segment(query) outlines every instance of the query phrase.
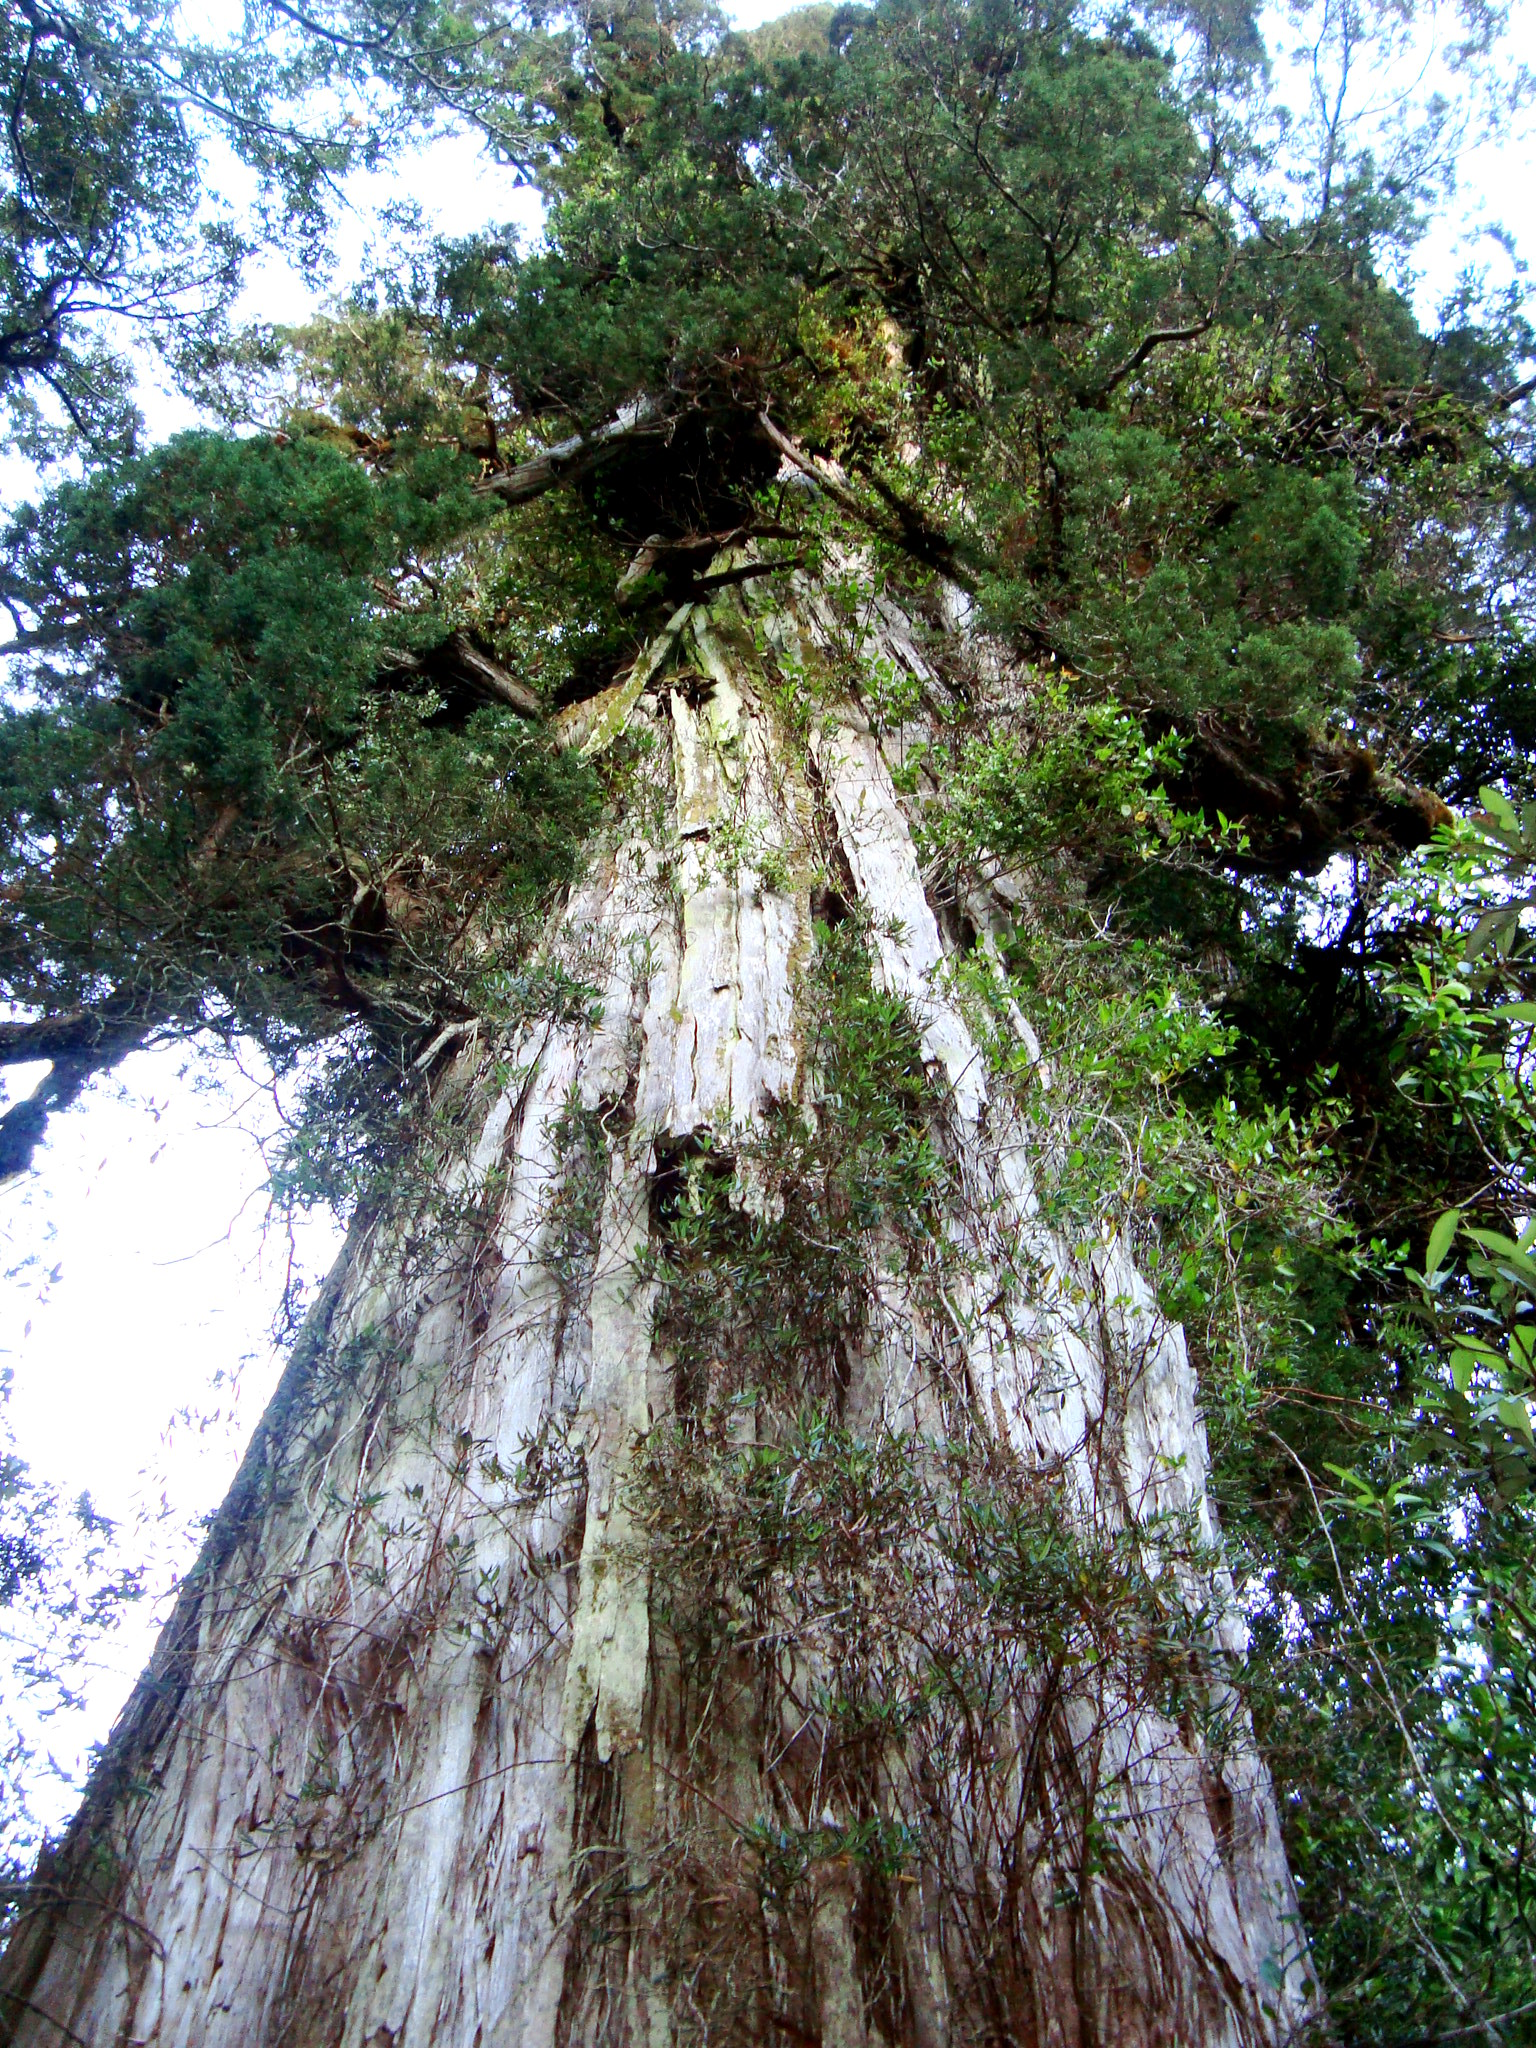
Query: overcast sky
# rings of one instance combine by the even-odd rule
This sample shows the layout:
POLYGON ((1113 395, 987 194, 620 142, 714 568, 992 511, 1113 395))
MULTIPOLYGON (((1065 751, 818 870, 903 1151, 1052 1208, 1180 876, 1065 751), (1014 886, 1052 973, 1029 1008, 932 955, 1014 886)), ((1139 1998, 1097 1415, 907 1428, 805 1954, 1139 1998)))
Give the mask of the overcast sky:
MULTIPOLYGON (((278 1128, 278 1110, 261 1077, 175 1049, 135 1055, 54 1122, 32 1177, 0 1195, 0 1362, 14 1372, 9 1421, 18 1447, 38 1471, 73 1492, 86 1487, 102 1510, 122 1520, 132 1554, 147 1558, 162 1592, 190 1553, 193 1523, 217 1504, 281 1365, 268 1336, 288 1271, 289 1242, 264 1236, 262 1143, 278 1128)), ((370 212, 389 197, 411 196, 443 232, 464 233, 489 220, 536 219, 533 204, 466 139, 444 139, 391 177, 357 181, 356 210, 343 225, 341 278, 356 269, 368 240, 370 212)), ((1536 189, 1536 157, 1528 124, 1515 140, 1464 162, 1458 200, 1422 250, 1421 313, 1427 315, 1467 260, 1485 262, 1499 281, 1513 275, 1514 260, 1482 231, 1499 217, 1519 235, 1536 189)), ((150 1648, 158 1603, 120 1629, 90 1683, 90 1711, 56 1720, 42 1733, 68 1768, 105 1730, 150 1648)), ((254 318, 293 321, 315 305, 310 281, 274 257, 253 276, 245 305, 254 318)), ((311 1283, 326 1268, 340 1235, 330 1219, 317 1218, 302 1232, 295 1251, 311 1283)), ((145 403, 156 436, 192 422, 184 400, 147 388, 145 403)), ((1514 53, 1536 66, 1536 0, 1515 13, 1514 53)), ((41 1818, 57 1824, 72 1799, 63 1783, 40 1798, 41 1818)), ((779 0, 748 2, 733 14, 746 27, 784 11, 779 0)), ((18 496, 28 479, 0 461, 0 494, 18 496)), ((29 1092, 36 1074, 14 1069, 3 1079, 12 1097, 29 1092)))

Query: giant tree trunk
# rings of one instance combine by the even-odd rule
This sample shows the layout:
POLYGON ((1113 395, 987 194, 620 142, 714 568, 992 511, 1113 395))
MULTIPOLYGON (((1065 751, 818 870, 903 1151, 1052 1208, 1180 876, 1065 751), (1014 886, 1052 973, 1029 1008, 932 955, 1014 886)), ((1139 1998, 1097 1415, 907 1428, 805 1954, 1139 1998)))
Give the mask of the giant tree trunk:
POLYGON ((508 1019, 486 1019, 438 1068, 440 1147, 380 1215, 359 1221, 71 1835, 49 1861, 6 1959, 6 2039, 215 2048, 521 2048, 579 2042, 1241 2043, 1292 2039, 1313 2003, 1271 1792, 1228 1678, 1242 1641, 1205 1494, 1206 1450, 1188 1358, 1108 1222, 1090 1248, 1061 1242, 1038 1213, 1041 1159, 985 1045, 998 1017, 1029 1042, 1026 1021, 987 994, 989 897, 936 919, 882 744, 859 707, 858 670, 943 694, 913 621, 881 599, 848 626, 818 590, 750 582, 677 614, 622 687, 585 713, 589 746, 627 732, 631 822, 603 843, 508 1019), (839 1128, 857 1093, 892 1113, 893 1194, 873 1187, 879 1148, 839 1164, 839 1128), (864 1038, 842 1046, 849 989, 864 1038))

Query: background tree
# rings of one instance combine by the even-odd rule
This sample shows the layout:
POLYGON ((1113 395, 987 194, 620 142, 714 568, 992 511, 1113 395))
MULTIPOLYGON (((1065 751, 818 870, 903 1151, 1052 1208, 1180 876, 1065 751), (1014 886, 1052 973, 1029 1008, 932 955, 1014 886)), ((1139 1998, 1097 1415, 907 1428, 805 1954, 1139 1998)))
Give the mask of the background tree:
POLYGON ((36 461, 85 446, 100 456, 127 453, 137 426, 132 356, 149 346, 195 367, 224 329, 248 255, 268 236, 301 237, 320 256, 344 172, 376 161, 400 127, 345 52, 285 32, 286 16, 278 10, 253 10, 244 39, 190 35, 176 6, 46 5, 24 0, 0 23, 0 388, 16 447, 36 461), (238 216, 204 174, 210 150, 221 144, 255 175, 254 201, 238 216))
MULTIPOLYGON (((353 1239, 71 1837, 42 1872, 6 1965, 16 2038, 93 2029, 127 1996, 136 2027, 401 2040, 516 2025, 608 2041, 652 2023, 715 2036, 1285 2038, 1317 2017, 1246 1716, 1272 1769, 1312 1959, 1346 2039, 1520 2038, 1531 2017, 1527 957, 1508 891, 1529 859, 1529 334, 1517 304, 1461 295, 1430 335, 1388 282, 1444 166, 1444 124, 1359 146, 1319 84, 1311 161, 1287 191, 1253 22, 900 4, 802 13, 746 39, 707 13, 306 15, 319 47, 477 122, 550 200, 542 243, 469 237, 284 340, 293 400, 276 433, 193 437, 65 488, 11 527, 3 571, 29 687, 5 734, 11 1056, 57 1050, 53 1096, 136 1033, 216 1024, 289 1057, 328 1044, 282 1184, 356 1205, 353 1239), (1211 1547, 1204 1451, 1173 1319, 1187 1330, 1237 1599, 1211 1547), (407 1872, 464 1932, 434 1949, 402 1930, 407 1872)), ((43 1101, 6 1123, 24 1161, 43 1101)), ((1347 66, 1364 25, 1328 18, 1347 66)))

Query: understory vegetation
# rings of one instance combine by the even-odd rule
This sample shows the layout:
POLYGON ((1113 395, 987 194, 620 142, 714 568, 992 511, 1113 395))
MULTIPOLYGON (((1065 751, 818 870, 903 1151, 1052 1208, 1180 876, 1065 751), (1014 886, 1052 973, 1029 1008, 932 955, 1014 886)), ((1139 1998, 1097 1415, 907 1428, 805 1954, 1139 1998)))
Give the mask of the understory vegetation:
MULTIPOLYGON (((701 1809, 649 1893, 689 1949, 700 2012, 760 1994, 737 1910, 808 1928, 827 1871, 855 1866, 898 1905, 916 1862, 945 1870, 984 1978, 990 1901, 957 1865, 1018 1850, 1118 1881, 1072 1705, 1200 1721, 1213 1752, 1250 1721, 1276 1782, 1306 1934, 1341 2042, 1536 2041, 1536 551, 1531 332, 1521 296, 1470 274, 1426 326, 1408 296, 1415 250, 1500 59, 1496 20, 1470 7, 1457 29, 1461 107, 1426 101, 1351 128, 1344 82, 1418 33, 1397 9, 1300 10, 1316 81, 1285 122, 1262 38, 1293 34, 1239 7, 1095 8, 947 0, 808 7, 744 36, 701 0, 554 11, 328 0, 285 18, 290 69, 228 69, 209 103, 237 112, 271 190, 323 232, 325 168, 451 117, 544 194, 545 229, 422 242, 301 329, 227 330, 212 298, 174 346, 214 425, 140 448, 86 297, 193 291, 187 157, 163 54, 124 44, 158 113, 136 145, 71 67, 114 14, 21 7, 0 34, 13 151, 0 206, 0 296, 36 300, 32 352, 0 335, 0 389, 72 446, 74 469, 0 535, 8 678, 0 736, 0 1060, 53 1062, 35 1096, 0 1117, 0 1173, 28 1171, 47 1118, 134 1045, 214 1031, 307 1078, 277 1194, 347 1208, 404 1188, 441 1137, 449 1054, 592 1008, 595 991, 549 967, 539 950, 600 836, 656 799, 632 735, 591 735, 677 608, 739 582, 788 755, 827 717, 857 713, 877 733, 910 814, 968 1018, 1031 1134, 1042 1219, 1070 1245, 1125 1239, 1196 1364, 1225 1560, 1251 1642, 1216 1672, 1208 1625, 1109 1528, 1085 1530, 951 1398, 937 1399, 918 1450, 863 1429, 852 1372, 898 1273, 941 1360, 966 1252, 944 1225, 948 1159, 911 1017, 870 973, 871 936, 833 871, 817 876, 803 1038, 822 1108, 677 1155, 659 1179, 647 1271, 678 1396, 633 1482, 666 1640, 705 1745, 742 1690, 836 1727, 800 1802, 724 1853, 701 1809), (1029 1813, 989 1812, 977 1729, 1007 1706, 1040 1755, 1029 1813), (789 576, 825 615, 822 665, 768 636, 789 576), (887 1827, 880 1785, 898 1757, 932 1764, 902 1800, 932 1820, 923 1842, 887 1827), (865 627, 887 601, 912 628, 912 665, 868 664, 865 627), (321 91, 362 95, 345 136, 304 113, 321 91), (91 194, 63 174, 84 129, 99 142, 91 194)), ((42 1520, 0 1531, 0 1606, 42 1582, 42 1520)), ((591 1168, 568 1222, 574 1271, 597 1229, 603 1132, 571 1129, 591 1168)), ((1211 1568, 1189 1530, 1166 1530, 1164 1556, 1211 1568)), ((588 1904, 591 1942, 626 1878, 588 1904)))
MULTIPOLYGON (((629 1488, 661 1660, 678 1686, 676 1793, 638 1854, 608 1849, 584 1898, 582 1935, 599 1958, 637 1914, 647 1916, 667 1957, 675 2024, 699 2039, 755 2038, 768 2025, 817 2023, 802 1997, 829 1920, 846 1911, 873 2025, 897 2039, 914 1998, 914 1929, 942 1903, 963 1960, 955 2007, 1005 2029, 1047 2023, 1063 1915, 1076 1916, 1077 1995, 1089 1997, 1097 1970, 1157 1970, 1158 1888, 1117 1837, 1154 1724, 1171 1752, 1198 1729, 1207 1798, 1230 1801, 1221 1770, 1247 1732, 1205 1600, 1188 1597, 1219 1565, 1188 1518, 1092 1516, 1064 1469, 1027 1465, 974 1404, 960 1310, 980 1251, 955 1234, 957 1162, 944 1157, 939 1108, 905 1007, 874 987, 865 931, 820 925, 802 1022, 819 1105, 683 1154, 663 1177, 646 1275, 657 1285, 656 1340, 671 1369, 675 1408, 651 1433, 629 1488), (769 1796, 744 1828, 707 1788, 729 1798, 745 1733, 769 1796)), ((1003 1290, 1024 1307, 1041 1283, 1017 1247, 1003 1290)), ((1164 2009, 1180 2012, 1177 1972, 1169 1972, 1164 2009)))

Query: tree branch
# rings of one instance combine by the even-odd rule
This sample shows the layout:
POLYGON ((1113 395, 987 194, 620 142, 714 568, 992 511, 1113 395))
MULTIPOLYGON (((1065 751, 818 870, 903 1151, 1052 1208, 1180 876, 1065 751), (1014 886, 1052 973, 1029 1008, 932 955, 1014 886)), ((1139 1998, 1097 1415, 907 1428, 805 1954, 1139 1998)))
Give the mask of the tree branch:
POLYGON ((672 438, 676 416, 661 411, 652 400, 642 398, 622 408, 614 420, 591 434, 574 436, 552 445, 518 466, 484 480, 478 488, 482 493, 499 497, 508 504, 521 504, 541 496, 556 485, 577 480, 620 449, 672 438))
POLYGON ((0 1185, 29 1170, 52 1114, 73 1104, 89 1080, 142 1044, 157 1020, 140 1013, 129 1013, 125 1006, 119 1013, 79 1010, 26 1022, 0 1021, 0 1067, 48 1059, 53 1066, 29 1096, 13 1104, 0 1118, 0 1185))
POLYGON ((837 476, 832 465, 805 452, 795 440, 776 425, 765 407, 759 415, 760 424, 771 445, 787 460, 818 484, 833 501, 863 524, 884 532, 883 522, 878 521, 837 476))
POLYGON ((58 1059, 31 1095, 11 1106, 0 1118, 0 1185, 28 1171, 46 1132, 48 1120, 54 1110, 68 1107, 75 1100, 94 1070, 93 1061, 58 1059))
POLYGON ((42 1060, 76 1059, 107 1052, 109 1059, 143 1038, 152 1020, 127 1014, 126 1007, 118 1012, 75 1010, 26 1022, 0 1021, 0 1067, 42 1060))
POLYGON ((1196 321, 1183 327, 1157 329, 1148 333, 1131 353, 1091 395, 1092 402, 1101 404, 1160 347, 1198 338, 1209 330, 1218 316, 1222 296, 1235 268, 1235 251, 1228 259, 1206 312, 1196 321))
POLYGON ((388 648, 377 679, 386 687, 404 677, 429 681, 449 679, 501 702, 528 719, 542 716, 544 707, 538 696, 461 630, 434 647, 417 652, 388 648), (451 675, 456 665, 459 675, 451 675))
POLYGON ((534 718, 542 715, 543 706, 538 696, 499 663, 475 645, 467 634, 460 632, 454 636, 454 650, 460 661, 501 701, 524 717, 534 718))

